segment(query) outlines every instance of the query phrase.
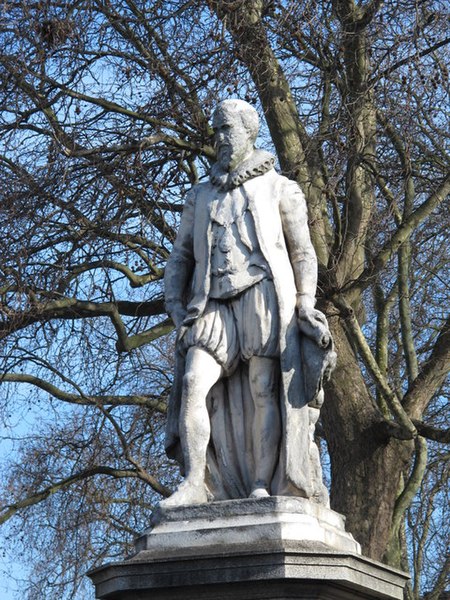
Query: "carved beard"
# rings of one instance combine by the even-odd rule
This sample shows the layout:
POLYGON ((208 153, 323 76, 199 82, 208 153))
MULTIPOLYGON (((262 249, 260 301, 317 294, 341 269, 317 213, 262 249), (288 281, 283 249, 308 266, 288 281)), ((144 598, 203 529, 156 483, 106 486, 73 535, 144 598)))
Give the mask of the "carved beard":
POLYGON ((223 144, 217 147, 217 162, 219 162, 223 169, 230 172, 232 162, 234 162, 237 157, 238 153, 234 151, 231 145, 227 144, 223 144))

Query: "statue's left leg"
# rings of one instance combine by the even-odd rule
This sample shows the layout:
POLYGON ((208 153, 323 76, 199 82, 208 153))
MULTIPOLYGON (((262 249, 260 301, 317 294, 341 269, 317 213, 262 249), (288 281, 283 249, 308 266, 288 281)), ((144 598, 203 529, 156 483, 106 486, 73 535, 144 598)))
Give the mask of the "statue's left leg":
POLYGON ((252 441, 255 466, 255 474, 250 497, 262 497, 270 495, 270 485, 274 472, 278 457, 281 432, 278 386, 279 376, 279 360, 271 358, 254 356, 249 359, 249 371, 250 387, 255 410, 255 414, 252 429, 252 441))

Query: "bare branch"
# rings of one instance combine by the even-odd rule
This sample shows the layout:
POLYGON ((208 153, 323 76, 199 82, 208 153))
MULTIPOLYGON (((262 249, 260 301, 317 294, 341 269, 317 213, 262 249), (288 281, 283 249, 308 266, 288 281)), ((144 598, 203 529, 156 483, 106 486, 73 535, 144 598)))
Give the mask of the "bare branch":
POLYGON ((405 512, 410 505, 421 484, 425 472, 427 461, 427 447, 426 440, 419 435, 415 440, 415 461, 409 478, 397 499, 395 504, 390 536, 385 558, 392 564, 398 563, 396 556, 399 551, 399 534, 405 512))
POLYGON ((423 412, 433 396, 439 389, 446 377, 449 371, 450 359, 450 318, 448 318, 435 342, 433 349, 428 359, 423 366, 418 376, 409 388, 404 397, 403 403, 404 407, 412 417, 416 418, 420 416, 423 412))
POLYGON ((74 298, 61 298, 63 299, 35 304, 32 310, 24 311, 7 311, 8 318, 1 323, 0 336, 4 336, 38 322, 44 322, 54 319, 61 319, 66 320, 101 317, 106 316, 116 320, 120 338, 125 342, 126 334, 120 319, 120 315, 137 317, 144 316, 153 316, 165 314, 164 301, 160 299, 147 302, 139 302, 123 301, 96 303, 78 300, 74 298))
POLYGON ((438 205, 442 203, 450 192, 450 173, 445 178, 435 190, 401 225, 372 260, 370 265, 364 270, 358 278, 347 285, 343 291, 347 294, 361 293, 383 269, 393 255, 398 249, 412 234, 420 224, 428 218, 438 205))
POLYGON ((125 435, 120 426, 110 411, 106 410, 100 406, 99 408, 105 417, 111 424, 116 432, 123 450, 125 459, 132 464, 135 468, 136 475, 143 481, 147 483, 157 492, 164 496, 168 496, 172 493, 170 489, 163 485, 144 468, 139 460, 132 455, 130 446, 125 435))
POLYGON ((55 398, 73 404, 88 406, 143 406, 157 411, 162 414, 166 414, 167 408, 165 403, 160 400, 157 396, 147 395, 103 395, 75 394, 64 391, 53 384, 36 376, 25 373, 5 373, 0 376, 0 383, 6 382, 17 383, 26 383, 37 387, 48 393, 55 398))
POLYGON ((415 54, 413 54, 395 63, 388 68, 379 73, 371 80, 371 84, 376 82, 380 80, 385 77, 387 77, 399 68, 427 55, 435 51, 440 48, 445 46, 450 43, 450 36, 444 39, 439 41, 425 49, 415 54))
POLYGON ((50 496, 60 491, 69 487, 76 482, 98 475, 107 475, 116 478, 136 478, 137 474, 135 470, 117 469, 105 466, 97 466, 82 471, 71 476, 54 483, 46 488, 27 497, 15 503, 0 507, 0 524, 4 523, 11 518, 21 510, 37 504, 45 500, 50 496))
POLYGON ((143 275, 136 274, 132 269, 125 265, 116 261, 106 260, 102 260, 78 265, 70 269, 70 273, 73 277, 83 273, 100 268, 105 269, 113 269, 125 275, 130 282, 131 288, 139 288, 151 282, 156 281, 162 278, 164 271, 163 269, 154 268, 154 272, 143 275))
POLYGON ((404 431, 406 436, 412 438, 416 436, 417 432, 415 427, 408 415, 405 411, 395 391, 392 390, 387 381, 380 370, 376 361, 359 326, 353 310, 342 298, 337 304, 345 320, 345 323, 358 347, 361 357, 372 376, 375 382, 379 388, 391 411, 404 431))
POLYGON ((450 444, 450 429, 443 430, 434 427, 413 418, 413 422, 417 429, 419 435, 430 440, 445 444, 450 444))

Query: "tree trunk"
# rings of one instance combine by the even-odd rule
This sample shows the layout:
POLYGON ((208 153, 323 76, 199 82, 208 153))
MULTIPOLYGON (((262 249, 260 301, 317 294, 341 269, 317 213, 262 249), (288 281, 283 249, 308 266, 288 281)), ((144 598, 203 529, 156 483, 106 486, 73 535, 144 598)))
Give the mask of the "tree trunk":
POLYGON ((412 443, 397 440, 380 433, 380 416, 368 391, 355 355, 339 318, 333 317, 329 319, 338 355, 338 364, 327 387, 324 405, 322 411, 322 418, 330 455, 332 475, 331 508, 347 516, 347 528, 361 544, 364 554, 376 560, 382 560, 388 543, 395 504, 398 495, 401 474, 407 465, 413 448, 412 443))

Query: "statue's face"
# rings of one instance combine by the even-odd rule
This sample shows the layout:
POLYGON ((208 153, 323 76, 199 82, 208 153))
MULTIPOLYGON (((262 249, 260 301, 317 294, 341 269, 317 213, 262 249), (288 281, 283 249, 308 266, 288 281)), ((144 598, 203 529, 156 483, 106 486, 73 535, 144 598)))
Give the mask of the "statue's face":
POLYGON ((253 141, 250 137, 249 133, 244 126, 238 113, 224 112, 219 112, 214 117, 213 124, 215 135, 217 162, 227 171, 231 171, 237 167, 246 157, 250 155, 253 149, 253 141))

